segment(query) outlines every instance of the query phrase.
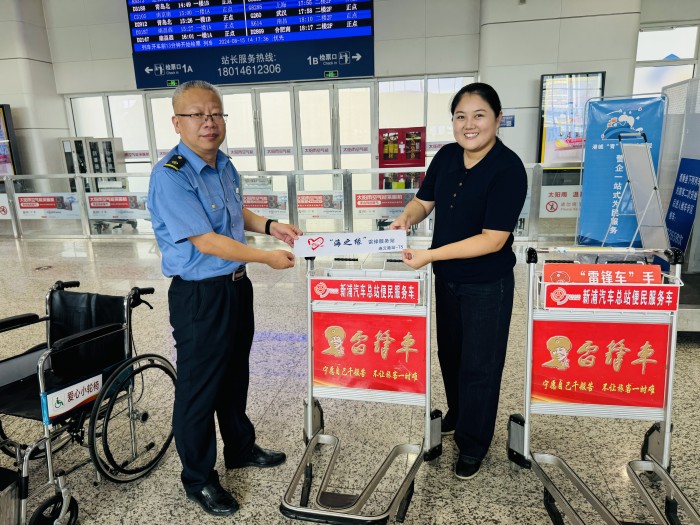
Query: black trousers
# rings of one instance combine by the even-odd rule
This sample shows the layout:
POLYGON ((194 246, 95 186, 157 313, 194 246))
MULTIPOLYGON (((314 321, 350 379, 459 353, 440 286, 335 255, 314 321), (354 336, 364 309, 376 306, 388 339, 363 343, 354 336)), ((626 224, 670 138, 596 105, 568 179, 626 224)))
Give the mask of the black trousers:
POLYGON ((168 292, 170 316, 177 353, 177 379, 175 393, 173 423, 176 445, 183 467, 181 478, 186 491, 190 493, 198 491, 213 478, 216 455, 215 414, 219 424, 219 429, 224 445, 225 462, 235 462, 250 453, 255 442, 255 429, 246 414, 246 408, 249 380, 249 358, 254 332, 253 295, 252 283, 245 275, 241 280, 189 281, 174 278, 168 292))
POLYGON ((481 461, 488 451, 494 432, 503 369, 505 360, 514 295, 514 277, 512 273, 494 282, 469 284, 448 282, 436 276, 436 321, 438 353, 450 416, 456 416, 455 440, 462 458, 473 461, 481 461))

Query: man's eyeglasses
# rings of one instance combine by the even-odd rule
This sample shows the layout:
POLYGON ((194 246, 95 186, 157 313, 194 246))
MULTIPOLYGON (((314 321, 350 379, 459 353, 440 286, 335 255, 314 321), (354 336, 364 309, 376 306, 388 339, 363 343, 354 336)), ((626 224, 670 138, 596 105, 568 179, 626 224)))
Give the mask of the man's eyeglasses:
POLYGON ((220 123, 225 123, 229 114, 217 113, 210 114, 198 113, 191 113, 189 114, 175 114, 176 116, 183 117, 188 117, 199 123, 207 122, 210 118, 213 122, 220 123))

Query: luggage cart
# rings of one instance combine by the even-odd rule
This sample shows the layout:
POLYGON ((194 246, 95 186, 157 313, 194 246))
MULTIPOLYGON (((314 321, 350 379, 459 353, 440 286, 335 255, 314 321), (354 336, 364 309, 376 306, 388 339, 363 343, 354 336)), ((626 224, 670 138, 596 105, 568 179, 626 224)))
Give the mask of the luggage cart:
POLYGON ((387 523, 391 517, 403 523, 413 493, 415 477, 423 461, 433 461, 442 454, 440 425, 442 413, 438 410, 431 411, 430 362, 431 268, 391 270, 387 264, 401 261, 387 259, 380 269, 327 268, 314 270, 314 258, 307 258, 308 298, 308 390, 305 402, 304 435, 307 448, 280 505, 281 513, 290 518, 330 524, 387 523), (396 444, 360 494, 341 494, 329 490, 333 471, 340 453, 340 438, 324 433, 323 412, 317 397, 354 401, 368 401, 424 407, 424 430, 422 444, 396 444), (416 457, 385 509, 379 512, 368 510, 366 504, 398 457, 416 457), (332 453, 323 473, 319 453, 324 445, 332 453), (322 474, 314 503, 310 503, 313 478, 322 474))
POLYGON ((624 524, 614 516, 564 460, 552 454, 532 452, 530 448, 531 414, 585 416, 657 421, 646 434, 642 448, 642 458, 628 462, 627 473, 656 524, 679 525, 678 505, 693 524, 700 524, 699 514, 670 476, 671 413, 675 359, 676 331, 682 253, 676 250, 647 250, 627 248, 528 248, 528 319, 524 414, 510 415, 508 430, 508 456, 514 469, 531 468, 544 485, 544 504, 552 522, 557 525, 564 523, 559 507, 572 523, 580 525, 586 523, 541 465, 556 466, 607 524, 624 524), (665 490, 664 510, 660 509, 642 482, 640 473, 651 475, 662 482, 665 490), (538 254, 571 254, 582 261, 594 257, 594 264, 579 264, 574 260, 545 262, 538 271, 538 254), (641 257, 657 257, 668 261, 672 270, 664 275, 658 265, 632 264, 613 264, 641 257), (609 259, 607 264, 598 264, 601 259, 609 259))

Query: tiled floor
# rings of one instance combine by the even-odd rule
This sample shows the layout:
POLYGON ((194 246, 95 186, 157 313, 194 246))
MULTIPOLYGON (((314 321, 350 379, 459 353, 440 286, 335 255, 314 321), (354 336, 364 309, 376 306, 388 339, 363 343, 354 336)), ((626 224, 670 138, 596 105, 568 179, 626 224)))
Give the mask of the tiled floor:
MULTIPOLYGON (((272 524, 295 523, 281 515, 279 506, 305 448, 303 440, 303 402, 306 392, 306 266, 303 262, 290 271, 275 271, 260 265, 248 266, 254 284, 257 332, 252 352, 249 414, 256 426, 259 444, 287 452, 288 462, 278 469, 225 471, 220 455, 218 466, 223 486, 231 490, 242 505, 240 512, 228 519, 209 517, 185 497, 179 482, 180 463, 172 446, 161 465, 147 478, 130 484, 95 483, 91 465, 71 474, 68 481, 80 506, 80 524, 192 524, 221 523, 272 524)), ((134 335, 138 350, 174 357, 167 311, 167 279, 161 276, 158 252, 150 239, 91 243, 83 240, 4 240, 0 240, 0 318, 27 312, 42 312, 45 292, 55 280, 80 280, 82 290, 123 296, 132 286, 154 287, 153 310, 140 308, 134 312, 134 335)), ((405 524, 545 524, 550 521, 542 504, 542 484, 531 471, 512 471, 506 456, 508 415, 522 411, 526 322, 526 270, 520 245, 516 279, 516 298, 496 433, 492 446, 479 475, 471 481, 458 481, 451 472, 456 450, 451 438, 444 439, 444 453, 436 465, 422 465, 415 481, 415 492, 405 524)), ((533 416, 532 451, 556 453, 566 460, 621 520, 651 522, 624 470, 628 461, 639 458, 642 438, 650 422, 552 416, 533 416)), ((342 455, 331 485, 335 491, 358 494, 395 443, 420 442, 423 430, 422 411, 413 407, 322 399, 327 434, 341 438, 342 455)), ((700 337, 696 334, 679 334, 674 407, 673 472, 676 481, 695 504, 700 506, 700 479, 695 470, 700 462, 697 392, 700 388, 700 337)), ((383 509, 393 487, 402 479, 409 462, 405 458, 387 477, 367 506, 377 511, 383 509)), ((564 480, 559 486, 572 498, 586 523, 603 523, 564 480)), ((34 342, 3 333, 0 337, 0 357, 8 356, 34 342)), ((444 410, 444 394, 436 359, 432 376, 433 406, 444 410)), ((74 445, 56 455, 58 467, 88 453, 74 445)), ((44 476, 39 464, 32 469, 37 480, 44 476)), ((267 247, 266 239, 251 241, 267 247)), ((9 466, 8 458, 1 458, 0 465, 9 466)), ((34 509, 40 498, 29 500, 34 509)))

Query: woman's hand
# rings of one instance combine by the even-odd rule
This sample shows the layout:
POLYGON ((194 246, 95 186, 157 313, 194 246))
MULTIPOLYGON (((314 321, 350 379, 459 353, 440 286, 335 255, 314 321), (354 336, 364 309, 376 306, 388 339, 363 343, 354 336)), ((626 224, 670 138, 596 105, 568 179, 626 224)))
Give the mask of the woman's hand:
POLYGON ((419 269, 429 263, 433 262, 433 255, 430 250, 404 249, 402 255, 403 262, 414 269, 419 269))
POLYGON ((403 214, 402 214, 389 225, 389 230, 402 230, 409 231, 411 226, 409 219, 403 214))

